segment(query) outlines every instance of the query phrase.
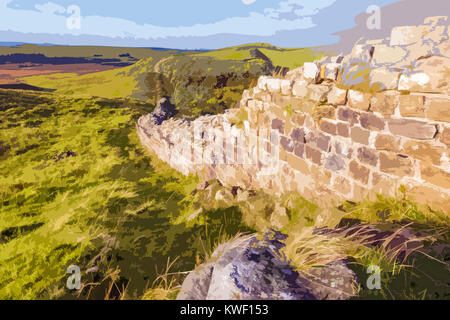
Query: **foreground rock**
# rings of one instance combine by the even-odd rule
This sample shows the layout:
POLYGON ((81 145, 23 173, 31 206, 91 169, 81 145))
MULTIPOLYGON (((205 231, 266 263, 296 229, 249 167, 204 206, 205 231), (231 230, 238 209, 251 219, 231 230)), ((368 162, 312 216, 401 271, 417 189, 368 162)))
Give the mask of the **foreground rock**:
POLYGON ((325 299, 334 300, 348 299, 355 295, 353 287, 358 281, 355 273, 348 268, 345 261, 337 261, 323 267, 314 269, 306 274, 297 272, 286 260, 280 251, 284 246, 283 241, 287 237, 280 233, 275 232, 266 234, 263 240, 258 240, 256 236, 242 237, 221 245, 216 249, 209 262, 200 266, 187 277, 183 284, 181 292, 178 297, 179 300, 321 300, 325 299))

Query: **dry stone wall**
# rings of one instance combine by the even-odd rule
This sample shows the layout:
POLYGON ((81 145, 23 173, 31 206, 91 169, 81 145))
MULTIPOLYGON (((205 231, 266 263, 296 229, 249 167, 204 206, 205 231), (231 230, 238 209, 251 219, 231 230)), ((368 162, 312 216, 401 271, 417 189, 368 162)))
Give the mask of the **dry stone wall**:
POLYGON ((447 17, 432 17, 425 20, 424 25, 394 28, 391 38, 356 44, 351 54, 323 59, 289 72, 284 78, 261 76, 256 87, 244 92, 239 109, 232 109, 221 115, 201 117, 195 121, 167 120, 161 125, 152 124, 151 115, 142 116, 137 125, 139 136, 145 145, 173 167, 186 174, 195 173, 206 179, 216 178, 226 185, 248 188, 260 188, 275 194, 296 190, 309 199, 330 204, 345 200, 357 201, 380 194, 397 197, 401 188, 415 201, 445 212, 450 212, 450 33, 447 17), (211 128, 221 129, 230 139, 221 139, 217 133, 207 134, 211 128), (263 162, 259 156, 267 153, 277 157, 277 161, 263 162), (239 156, 256 161, 243 164, 236 160, 239 156), (231 156, 226 150, 235 151, 231 156))

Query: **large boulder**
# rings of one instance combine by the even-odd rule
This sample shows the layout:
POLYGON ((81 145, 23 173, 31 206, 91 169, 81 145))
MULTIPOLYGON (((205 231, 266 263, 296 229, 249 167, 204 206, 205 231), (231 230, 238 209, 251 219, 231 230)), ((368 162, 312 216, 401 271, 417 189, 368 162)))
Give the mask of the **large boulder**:
POLYGON ((157 105, 152 114, 153 122, 157 125, 161 125, 164 121, 169 119, 174 116, 178 113, 175 106, 170 102, 170 98, 166 96, 164 96, 159 100, 157 105))
POLYGON ((184 282, 178 300, 297 300, 348 299, 354 295, 354 284, 358 281, 355 273, 347 267, 346 261, 336 261, 321 268, 315 268, 304 273, 297 272, 286 259, 280 250, 284 247, 284 241, 286 236, 278 232, 271 232, 264 235, 262 241, 255 236, 241 237, 219 246, 211 257, 209 262, 198 267, 195 271, 191 272, 184 282))

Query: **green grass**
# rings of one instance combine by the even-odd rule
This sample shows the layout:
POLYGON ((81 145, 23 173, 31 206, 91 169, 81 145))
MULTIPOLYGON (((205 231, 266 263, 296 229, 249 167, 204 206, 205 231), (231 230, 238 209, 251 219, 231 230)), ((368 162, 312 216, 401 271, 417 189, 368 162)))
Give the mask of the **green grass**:
POLYGON ((239 60, 252 59, 256 58, 252 55, 251 50, 258 49, 271 60, 274 66, 288 67, 290 70, 301 67, 304 63, 320 59, 322 53, 319 48, 281 48, 264 43, 256 43, 254 44, 249 44, 225 48, 217 50, 192 54, 192 56, 197 56, 210 57, 221 60, 239 60))
POLYGON ((274 66, 288 67, 291 70, 302 67, 305 62, 311 62, 315 60, 321 59, 323 53, 321 52, 319 48, 310 48, 288 49, 274 50, 263 48, 259 50, 270 58, 274 66))
POLYGON ((241 222, 241 214, 234 208, 206 212, 202 220, 187 222, 178 218, 182 213, 190 210, 190 195, 197 185, 197 178, 193 176, 185 177, 150 155, 140 146, 135 129, 135 121, 140 114, 150 111, 152 106, 127 101, 70 99, 0 91, 0 140, 3 145, 0 166, 0 299, 83 298, 99 299, 110 298, 139 298, 158 277, 168 258, 179 258, 171 268, 176 271, 189 271, 195 267, 196 257, 203 252, 202 242, 226 232, 231 235, 248 230, 241 222), (83 272, 96 265, 99 269, 95 274, 83 274, 82 281, 91 285, 84 287, 79 296, 65 290, 66 268, 72 264, 79 265, 83 272), (54 156, 70 150, 77 155, 55 161, 54 156))

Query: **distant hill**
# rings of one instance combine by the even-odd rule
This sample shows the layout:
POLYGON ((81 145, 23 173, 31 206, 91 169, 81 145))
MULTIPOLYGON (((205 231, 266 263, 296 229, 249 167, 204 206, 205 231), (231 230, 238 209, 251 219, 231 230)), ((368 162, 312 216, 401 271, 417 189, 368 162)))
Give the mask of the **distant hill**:
MULTIPOLYGON (((255 84, 259 76, 272 73, 276 66, 294 68, 302 66, 305 61, 312 61, 321 56, 319 48, 286 49, 260 43, 239 46, 210 51, 189 51, 145 49, 97 47, 73 47, 64 47, 56 51, 54 47, 48 49, 47 54, 67 56, 71 51, 73 56, 87 56, 91 59, 99 58, 99 53, 103 59, 120 57, 126 61, 130 56, 141 59, 132 65, 123 68, 81 75, 63 73, 22 78, 27 84, 47 89, 53 89, 59 94, 84 97, 95 96, 110 98, 133 98, 155 104, 159 98, 166 95, 171 97, 173 102, 182 110, 181 114, 194 116, 207 113, 218 113, 232 107, 240 100, 242 91, 255 84)), ((45 51, 46 48, 40 48, 23 46, 31 52, 38 50, 45 51)))
POLYGON ((26 55, 30 55, 30 59, 34 55, 42 55, 48 58, 82 58, 88 61, 114 60, 116 62, 114 63, 131 65, 140 60, 152 57, 157 59, 169 56, 169 55, 179 53, 179 50, 156 48, 157 49, 143 48, 113 47, 91 46, 69 46, 47 45, 23 44, 19 44, 14 46, 4 46, 0 47, 0 63, 6 59, 10 55, 24 55, 23 59, 26 60, 26 55))

